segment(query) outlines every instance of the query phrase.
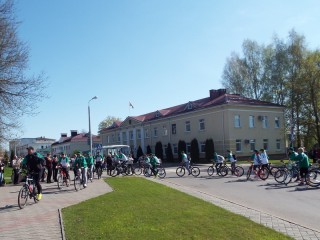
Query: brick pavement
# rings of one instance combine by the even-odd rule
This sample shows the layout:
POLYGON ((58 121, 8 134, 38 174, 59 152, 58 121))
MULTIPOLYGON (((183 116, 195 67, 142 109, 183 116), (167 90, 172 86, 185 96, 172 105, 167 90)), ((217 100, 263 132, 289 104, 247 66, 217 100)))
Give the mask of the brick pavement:
POLYGON ((179 184, 171 182, 167 179, 159 179, 147 178, 153 181, 157 182, 199 198, 230 211, 234 213, 239 214, 248 218, 257 223, 264 225, 273 229, 280 232, 290 236, 298 240, 320 240, 320 232, 304 227, 269 214, 261 212, 255 209, 246 207, 227 200, 212 195, 198 190, 190 187, 183 186, 179 184))
POLYGON ((41 201, 35 204, 32 199, 28 199, 28 204, 24 209, 20 210, 17 203, 18 193, 22 185, 16 186, 9 185, 0 188, 0 217, 1 221, 0 230, 0 239, 8 240, 19 239, 48 239, 53 240, 58 239, 62 239, 62 235, 60 226, 58 209, 63 208, 112 191, 112 189, 101 179, 99 180, 95 179, 93 183, 89 183, 87 188, 77 192, 74 189, 73 184, 67 188, 59 190, 56 183, 49 184, 45 183, 42 183, 43 191, 43 197, 41 201))

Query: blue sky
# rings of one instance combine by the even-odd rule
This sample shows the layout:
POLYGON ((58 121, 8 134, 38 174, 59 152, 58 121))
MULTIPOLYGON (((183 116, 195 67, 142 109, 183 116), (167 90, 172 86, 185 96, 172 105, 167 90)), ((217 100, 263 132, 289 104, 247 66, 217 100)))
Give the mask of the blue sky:
POLYGON ((319 48, 320 42, 319 19, 320 1, 314 0, 301 1, 297 0, 268 1, 238 0, 221 1, 207 0, 94 0, 90 1, 78 0, 17 0, 15 5, 17 19, 21 21, 19 32, 21 39, 29 44, 30 50, 29 74, 44 72, 48 78, 48 85, 46 92, 49 97, 39 104, 38 115, 31 117, 24 117, 22 132, 18 132, 20 137, 33 137, 44 136, 57 139, 63 131, 70 134, 70 130, 88 130, 88 119, 87 110, 88 102, 95 94, 99 98, 91 102, 92 132, 97 133, 99 122, 109 115, 124 118, 129 115, 138 115, 208 96, 210 89, 221 88, 221 76, 226 59, 232 51, 241 52, 242 41, 248 38, 261 43, 270 43, 273 35, 276 34, 285 39, 292 28, 304 35, 310 49, 319 48), (129 113, 128 101, 135 106, 129 113))

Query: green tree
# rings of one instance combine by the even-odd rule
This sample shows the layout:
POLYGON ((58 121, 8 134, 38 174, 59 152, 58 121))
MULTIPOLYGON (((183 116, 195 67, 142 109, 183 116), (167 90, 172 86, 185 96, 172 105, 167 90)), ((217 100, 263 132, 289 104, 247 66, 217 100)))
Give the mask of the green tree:
POLYGON ((170 143, 169 142, 166 150, 166 158, 168 162, 173 162, 174 160, 174 158, 172 148, 170 143))
POLYGON ((183 150, 186 154, 186 142, 182 140, 179 140, 178 145, 178 159, 180 163, 182 161, 182 157, 181 153, 183 150))
POLYGON ((143 151, 140 145, 139 146, 137 150, 137 159, 139 159, 142 155, 143 157, 143 151))
POLYGON ((110 126, 115 122, 120 121, 121 121, 121 118, 116 117, 112 116, 107 116, 104 120, 99 123, 98 127, 98 131, 102 131, 101 130, 110 126))
POLYGON ((205 143, 205 157, 208 162, 211 162, 213 158, 213 155, 215 151, 214 147, 214 143, 212 139, 210 138, 211 139, 207 139, 205 143))
POLYGON ((152 150, 149 144, 147 147, 147 154, 151 154, 152 152, 152 150))
POLYGON ((158 141, 155 146, 155 155, 162 160, 164 159, 163 156, 163 147, 161 141, 158 141))
POLYGON ((46 83, 44 74, 29 76, 26 74, 31 71, 28 69, 29 55, 29 49, 26 43, 21 40, 18 33, 19 21, 17 21, 15 16, 14 1, 9 0, 0 2, 0 67, 1 71, 0 86, 0 143, 10 138, 12 131, 18 129, 21 125, 20 120, 23 115, 33 115, 37 113, 34 110, 39 102, 43 100, 45 96, 44 91, 46 87, 46 83))
POLYGON ((191 141, 190 148, 190 156, 192 160, 192 162, 199 162, 200 156, 199 146, 198 142, 196 138, 195 138, 191 141))

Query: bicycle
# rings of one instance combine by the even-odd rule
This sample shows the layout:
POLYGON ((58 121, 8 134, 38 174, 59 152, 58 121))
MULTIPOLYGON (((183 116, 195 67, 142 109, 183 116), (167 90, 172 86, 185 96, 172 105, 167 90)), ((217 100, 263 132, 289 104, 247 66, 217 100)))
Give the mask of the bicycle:
POLYGON ((305 180, 307 184, 308 185, 312 187, 316 187, 320 186, 320 169, 318 168, 313 168, 311 167, 308 172, 308 174, 306 174, 305 180))
POLYGON ((220 169, 220 173, 222 173, 221 176, 225 176, 229 174, 230 171, 232 173, 230 174, 237 176, 237 177, 241 177, 244 173, 244 169, 240 166, 234 166, 234 167, 227 165, 224 161, 224 165, 220 168, 224 168, 225 169, 220 169), (225 175, 223 174, 226 173, 225 175))
MULTIPOLYGON (((164 178, 166 175, 165 167, 164 169, 161 164, 157 164, 155 170, 157 172, 157 176, 159 176, 159 178, 164 178)), ((143 171, 144 172, 144 176, 149 177, 153 175, 153 172, 151 170, 151 166, 149 165, 145 167, 143 171)))
POLYGON ((82 185, 84 188, 84 178, 82 172, 84 168, 82 166, 81 168, 77 168, 75 172, 76 174, 74 180, 74 186, 76 191, 78 191, 82 189, 82 185))
POLYGON ((102 175, 102 166, 98 167, 97 167, 95 171, 96 171, 97 175, 97 178, 100 179, 102 175))
MULTIPOLYGON (((189 168, 190 174, 195 177, 198 177, 200 173, 200 171, 199 167, 193 166, 190 161, 189 168)), ((183 177, 185 175, 186 167, 184 163, 181 166, 177 167, 176 172, 176 173, 179 177, 183 177)))
POLYGON ((24 185, 23 185, 18 194, 18 205, 20 209, 22 209, 26 206, 28 199, 29 198, 33 198, 33 199, 36 204, 39 200, 37 197, 36 189, 33 177, 32 176, 33 173, 31 172, 26 175, 26 181, 24 185))
MULTIPOLYGON (((228 169, 224 168, 224 165, 223 167, 222 162, 220 166, 216 168, 217 174, 217 175, 221 176, 225 176, 227 175, 227 171, 226 170, 228 169)), ((215 168, 215 163, 212 164, 212 165, 208 167, 207 172, 209 176, 212 176, 214 174, 215 168)))
POLYGON ((90 167, 88 165, 87 174, 87 179, 91 181, 89 182, 93 182, 94 174, 94 170, 90 167))
POLYGON ((70 185, 67 177, 66 170, 60 167, 58 169, 58 176, 57 181, 58 189, 62 190, 63 186, 69 187, 69 185, 70 185))

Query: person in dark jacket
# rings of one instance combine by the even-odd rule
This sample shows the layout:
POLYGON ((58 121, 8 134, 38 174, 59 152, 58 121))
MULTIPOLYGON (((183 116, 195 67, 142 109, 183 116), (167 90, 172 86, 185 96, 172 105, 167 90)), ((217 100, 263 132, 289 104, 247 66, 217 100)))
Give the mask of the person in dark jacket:
POLYGON ((48 152, 46 157, 45 157, 47 172, 47 183, 52 183, 51 179, 52 177, 52 170, 53 172, 52 167, 53 167, 52 162, 51 154, 49 153, 48 152))
POLYGON ((57 182, 57 177, 58 171, 57 167, 58 163, 58 159, 56 155, 53 155, 52 162, 53 179, 54 182, 57 182))
POLYGON ((40 183, 40 179, 43 167, 44 160, 42 155, 38 153, 34 152, 34 148, 32 147, 28 147, 27 150, 28 150, 28 154, 25 157, 22 162, 22 164, 26 166, 34 181, 37 188, 37 192, 38 192, 37 196, 38 200, 41 200, 42 196, 42 187, 40 183))

